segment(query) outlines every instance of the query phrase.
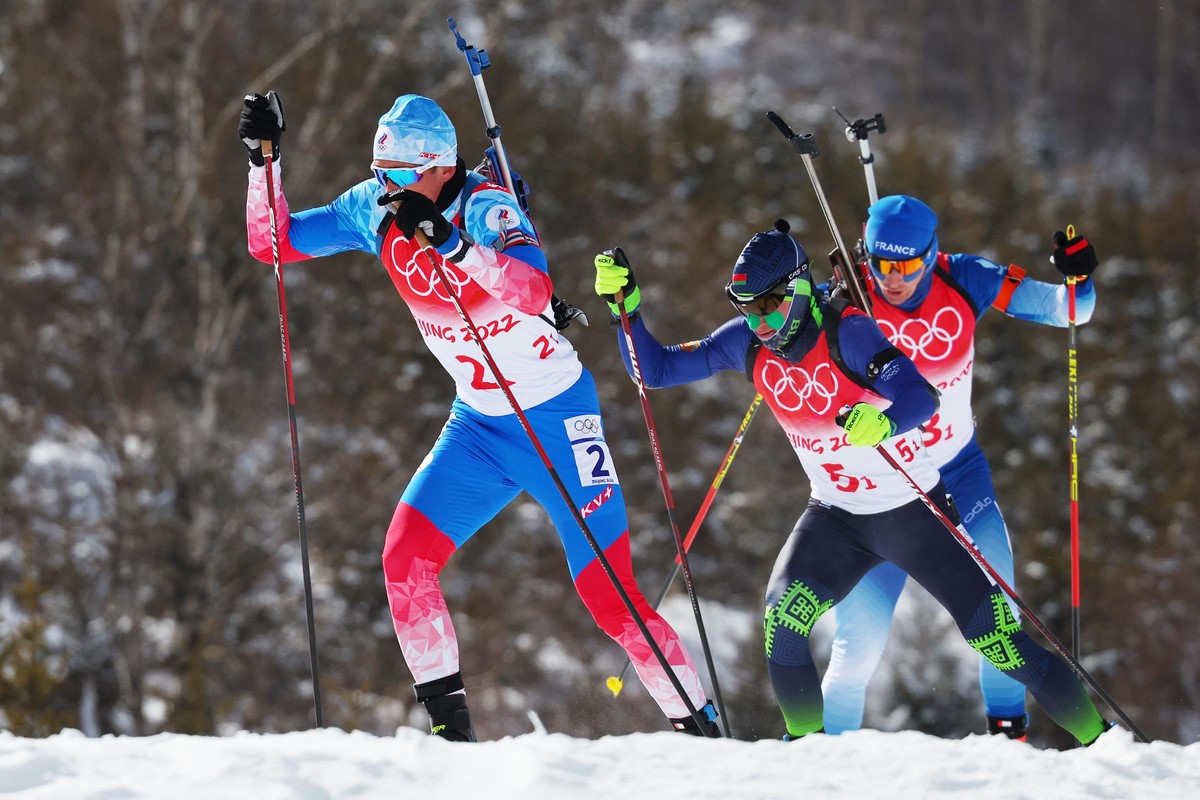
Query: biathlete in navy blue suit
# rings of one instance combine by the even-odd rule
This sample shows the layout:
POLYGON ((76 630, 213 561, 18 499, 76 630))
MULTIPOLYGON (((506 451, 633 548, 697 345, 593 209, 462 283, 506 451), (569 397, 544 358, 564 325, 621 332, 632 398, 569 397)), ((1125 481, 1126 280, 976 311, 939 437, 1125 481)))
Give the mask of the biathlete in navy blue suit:
MULTIPOLYGON (((701 380, 725 369, 745 372, 785 430, 810 482, 811 495, 807 506, 777 558, 766 590, 764 626, 768 673, 786 724, 787 739, 823 730, 823 704, 819 677, 810 653, 809 636, 816 620, 844 597, 872 567, 891 561, 913 577, 945 607, 970 645, 1027 688, 1050 717, 1085 744, 1095 740, 1107 727, 1079 681, 1064 661, 1035 643, 1019 628, 1004 594, 873 447, 882 445, 918 485, 950 515, 956 518, 918 427, 938 411, 937 392, 923 378, 912 361, 888 341, 873 320, 859 310, 818 297, 803 248, 777 222, 777 229, 753 236, 738 258, 726 294, 740 314, 699 341, 665 347, 647 330, 633 273, 610 251, 595 257, 596 291, 611 302, 616 292, 623 291, 642 377, 648 387, 667 387, 701 380)), ((628 371, 633 370, 623 338, 618 340, 628 371)))

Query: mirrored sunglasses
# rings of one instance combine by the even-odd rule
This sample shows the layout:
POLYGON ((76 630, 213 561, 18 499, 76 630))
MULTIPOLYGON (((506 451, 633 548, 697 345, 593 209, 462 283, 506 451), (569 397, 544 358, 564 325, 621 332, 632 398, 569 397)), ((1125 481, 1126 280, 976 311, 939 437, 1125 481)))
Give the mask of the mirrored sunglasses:
POLYGON ((752 301, 744 306, 735 305, 746 319, 748 326, 752 329, 757 329, 765 321, 770 328, 777 330, 783 326, 785 318, 779 307, 791 297, 787 294, 779 293, 777 294, 770 294, 752 301))
POLYGON ((425 172, 436 166, 440 166, 438 162, 453 152, 453 145, 424 164, 415 167, 399 168, 373 168, 372 171, 377 181, 386 188, 388 180, 400 187, 411 185, 417 183, 425 172))
POLYGON ((398 186, 406 186, 416 183, 425 170, 418 168, 394 168, 386 169, 374 168, 372 171, 376 179, 381 185, 386 186, 389 180, 394 184, 398 186))
POLYGON ((925 254, 913 258, 901 260, 894 260, 882 258, 874 255, 869 255, 868 260, 877 277, 881 280, 894 271, 898 271, 905 282, 910 282, 920 277, 925 267, 925 254))
POLYGON ((735 295, 731 290, 727 290, 727 295, 733 305, 745 318, 748 326, 753 330, 757 329, 765 322, 772 330, 781 330, 786 320, 784 313, 778 310, 785 302, 794 301, 798 289, 804 294, 810 294, 809 281, 790 278, 778 284, 766 293, 753 298, 744 300, 735 295))

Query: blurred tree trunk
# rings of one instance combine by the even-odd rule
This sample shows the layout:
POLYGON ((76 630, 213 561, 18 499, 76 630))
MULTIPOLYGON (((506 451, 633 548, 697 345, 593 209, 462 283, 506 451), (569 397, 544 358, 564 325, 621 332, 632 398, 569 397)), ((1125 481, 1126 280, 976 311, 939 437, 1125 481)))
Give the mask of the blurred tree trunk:
POLYGON ((1160 0, 1157 12, 1157 37, 1153 92, 1151 144, 1154 154, 1167 155, 1173 139, 1172 122, 1172 91, 1173 75, 1179 62, 1178 53, 1179 33, 1177 28, 1180 23, 1176 10, 1176 0, 1160 0))
POLYGON ((911 116, 919 118, 921 105, 923 101, 925 62, 925 35, 926 21, 925 17, 926 5, 925 0, 908 0, 904 20, 904 34, 906 57, 903 61, 904 67, 904 101, 911 116))

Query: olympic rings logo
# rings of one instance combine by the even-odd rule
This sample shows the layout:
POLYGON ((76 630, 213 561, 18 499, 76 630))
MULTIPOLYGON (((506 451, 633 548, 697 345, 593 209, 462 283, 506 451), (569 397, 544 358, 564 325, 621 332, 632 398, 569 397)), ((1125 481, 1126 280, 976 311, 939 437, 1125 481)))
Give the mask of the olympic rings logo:
POLYGON ((889 340, 913 359, 923 358, 928 361, 939 361, 951 356, 954 342, 964 331, 964 323, 958 311, 952 307, 943 307, 934 316, 932 322, 919 318, 906 319, 898 328, 890 321, 881 319, 876 322, 889 340))
MULTIPOLYGON (((414 251, 402 265, 395 257, 402 242, 398 237, 392 244, 392 263, 397 272, 405 278, 410 291, 417 297, 427 297, 431 295, 446 303, 451 302, 451 298, 432 266, 428 264, 428 256, 423 256, 418 260, 421 250, 414 251)), ((451 265, 444 264, 442 270, 453 287, 456 295, 462 297, 462 289, 469 283, 469 278, 451 265)))
POLYGON ((762 371, 762 379, 766 389, 773 397, 780 408, 787 411, 796 411, 807 405, 810 411, 818 416, 828 413, 832 407, 838 390, 838 380, 829 363, 818 364, 811 375, 801 367, 795 366, 785 368, 777 361, 768 361, 762 371))
POLYGON ((576 431, 580 432, 595 433, 599 433, 600 427, 598 420, 587 418, 585 419, 578 419, 574 421, 573 426, 576 431))

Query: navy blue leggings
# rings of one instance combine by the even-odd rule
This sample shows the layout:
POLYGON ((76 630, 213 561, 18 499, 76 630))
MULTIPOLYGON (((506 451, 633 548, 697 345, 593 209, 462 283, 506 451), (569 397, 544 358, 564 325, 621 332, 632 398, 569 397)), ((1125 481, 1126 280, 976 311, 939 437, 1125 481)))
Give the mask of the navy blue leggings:
MULTIPOLYGON (((1047 715, 1086 744, 1103 730, 1102 720, 1077 677, 1062 659, 1039 646, 1020 629, 1002 592, 949 531, 919 499, 900 507, 876 514, 855 514, 811 500, 778 556, 766 591, 764 628, 768 671, 790 735, 800 736, 823 728, 823 706, 818 675, 809 650, 809 635, 818 617, 847 595, 865 573, 885 560, 896 564, 921 585, 948 611, 966 640, 1002 672, 1025 685, 1047 715)), ((957 516, 946 504, 944 486, 940 484, 928 494, 956 520, 957 516)))

